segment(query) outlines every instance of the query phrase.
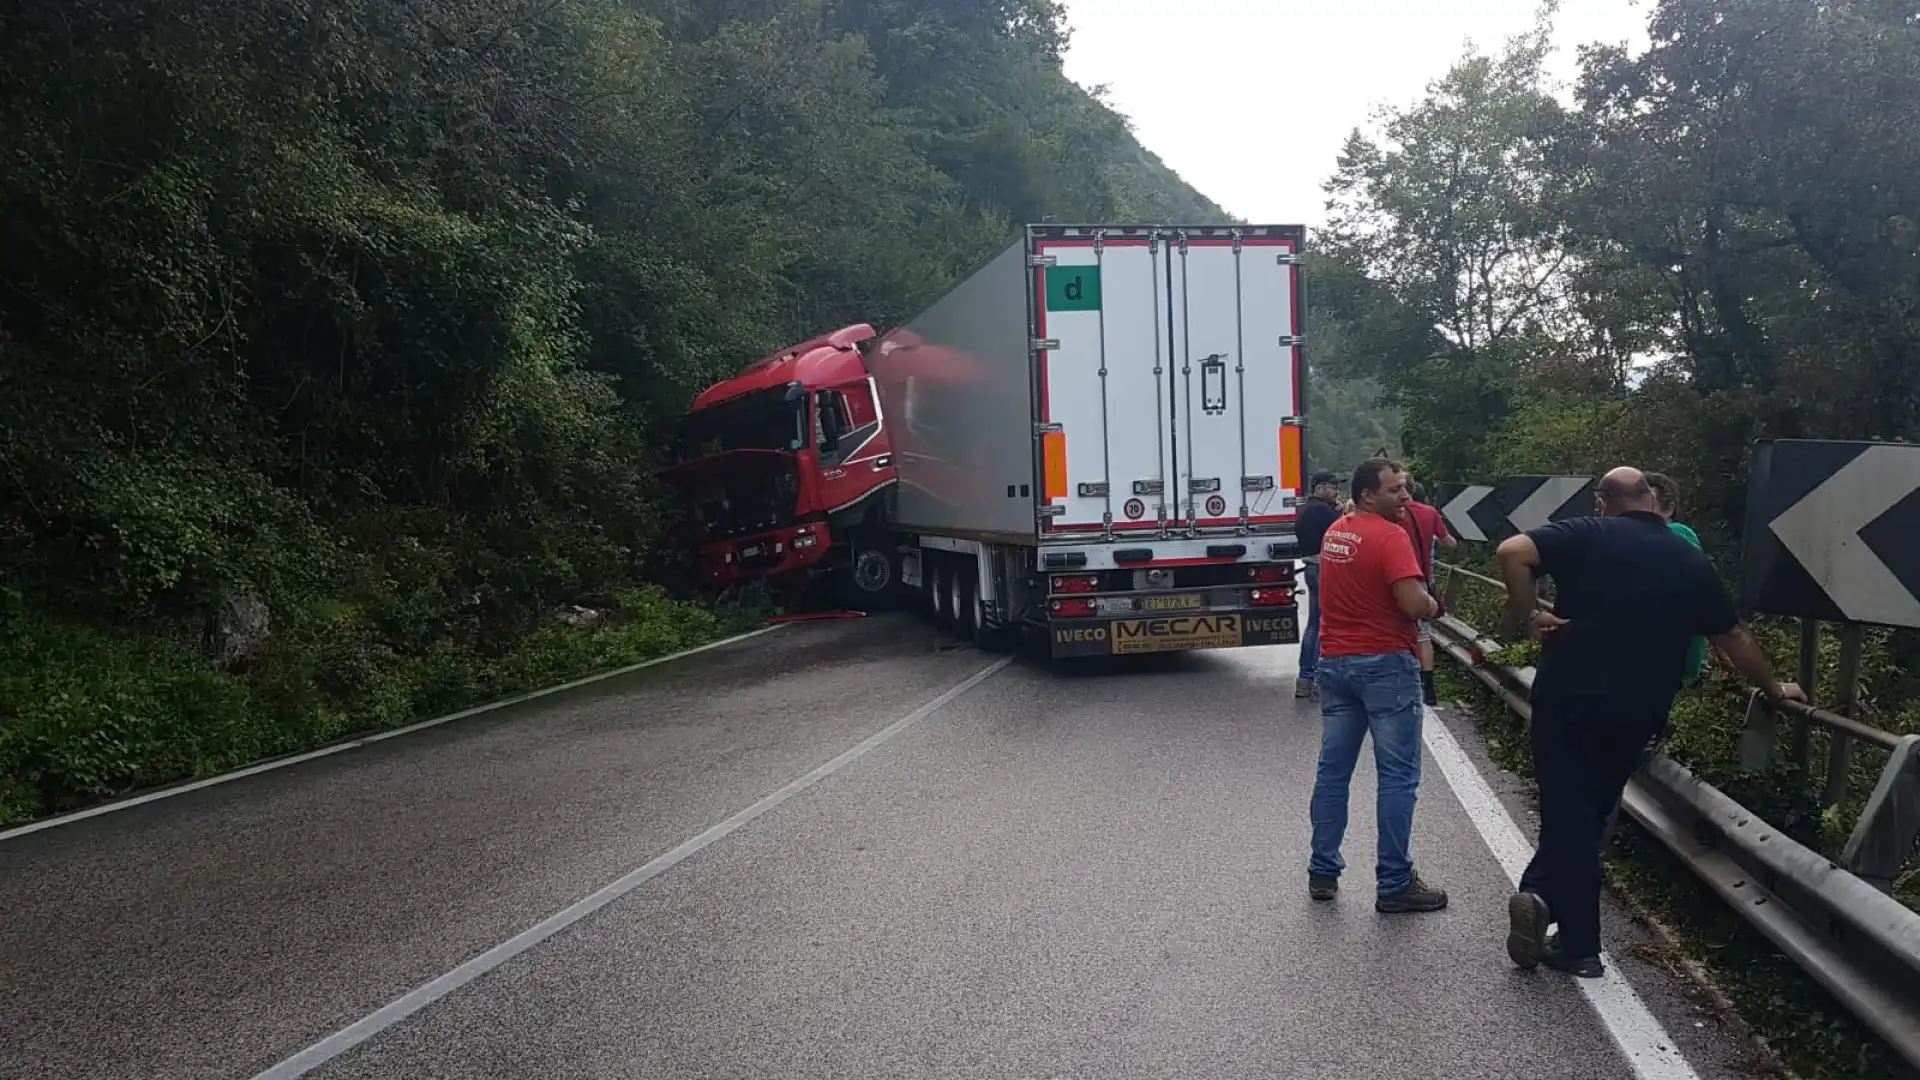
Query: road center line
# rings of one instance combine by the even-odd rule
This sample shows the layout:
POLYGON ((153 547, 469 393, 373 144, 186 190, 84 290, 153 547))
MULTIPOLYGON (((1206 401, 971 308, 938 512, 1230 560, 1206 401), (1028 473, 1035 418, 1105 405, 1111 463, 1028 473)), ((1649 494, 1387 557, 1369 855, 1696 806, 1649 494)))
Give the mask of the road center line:
MULTIPOLYGON (((1639 1080, 1701 1080, 1697 1074, 1609 956, 1602 954, 1607 973, 1598 980, 1575 980, 1639 1080)), ((1433 708, 1425 708, 1423 739, 1463 809, 1516 888, 1534 852, 1521 830, 1433 708)))
POLYGON ((750 823, 881 746, 1010 664, 1014 658, 1005 656, 831 760, 566 908, 433 980, 422 985, 257 1075, 253 1080, 294 1080, 325 1064, 571 926, 750 823))

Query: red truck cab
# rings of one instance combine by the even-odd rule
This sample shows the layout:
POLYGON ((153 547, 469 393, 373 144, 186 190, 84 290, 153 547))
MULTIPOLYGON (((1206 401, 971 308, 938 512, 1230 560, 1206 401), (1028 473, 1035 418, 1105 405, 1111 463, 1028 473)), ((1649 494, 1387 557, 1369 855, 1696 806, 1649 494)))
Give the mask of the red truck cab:
POLYGON ((859 346, 876 335, 870 325, 856 324, 764 356, 698 395, 683 426, 674 464, 661 477, 689 497, 698 531, 698 560, 704 585, 717 588, 752 580, 783 579, 829 572, 843 575, 854 596, 879 601, 893 593, 899 561, 887 532, 896 474, 887 419, 859 346))

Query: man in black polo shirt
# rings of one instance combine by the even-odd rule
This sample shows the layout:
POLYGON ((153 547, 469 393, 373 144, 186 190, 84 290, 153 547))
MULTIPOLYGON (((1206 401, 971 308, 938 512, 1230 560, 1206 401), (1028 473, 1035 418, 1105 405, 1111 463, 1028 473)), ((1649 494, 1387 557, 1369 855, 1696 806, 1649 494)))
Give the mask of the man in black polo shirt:
POLYGON ((1767 657, 1739 624, 1731 597, 1704 555, 1666 527, 1644 473, 1624 466, 1603 476, 1596 496, 1600 516, 1563 521, 1510 538, 1497 551, 1508 593, 1507 626, 1521 625, 1543 646, 1532 692, 1531 749, 1540 796, 1541 828, 1539 847, 1509 905, 1508 955, 1523 969, 1545 964, 1585 978, 1601 976, 1599 898, 1602 884, 1601 845, 1606 823, 1648 746, 1664 732, 1673 700, 1681 685, 1692 637, 1707 636, 1770 700, 1805 699, 1797 685, 1777 681, 1767 657), (1553 613, 1538 610, 1536 578, 1551 575, 1558 591, 1553 613), (1558 941, 1548 939, 1547 926, 1558 920, 1558 941))
POLYGON ((1320 554, 1325 533, 1340 518, 1338 480, 1332 472, 1318 470, 1310 477, 1310 497, 1299 505, 1295 529, 1300 551, 1306 562, 1305 576, 1309 597, 1309 609, 1300 644, 1298 677, 1296 681, 1295 698, 1317 697, 1316 684, 1320 638, 1320 554))

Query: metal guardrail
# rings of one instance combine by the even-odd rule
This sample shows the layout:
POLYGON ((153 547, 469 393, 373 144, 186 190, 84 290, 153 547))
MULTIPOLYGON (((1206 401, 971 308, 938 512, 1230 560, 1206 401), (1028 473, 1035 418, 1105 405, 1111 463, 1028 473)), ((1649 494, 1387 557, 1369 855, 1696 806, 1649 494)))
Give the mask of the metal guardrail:
MULTIPOLYGON (((1763 768, 1771 763, 1780 715, 1889 750, 1889 759, 1840 865, 1792 840, 1677 763, 1658 754, 1630 781, 1622 804, 1627 813, 1910 1063, 1920 1068, 1920 916, 1881 891, 1920 847, 1920 735, 1898 736, 1818 708, 1790 703, 1772 707, 1756 694, 1742 739, 1742 766, 1763 768)), ((1533 669, 1497 665, 1488 659, 1503 647, 1460 619, 1448 615, 1435 622, 1435 643, 1529 723, 1533 669)), ((1441 563, 1449 577, 1442 596, 1457 588, 1455 577, 1500 586, 1493 579, 1441 563)))

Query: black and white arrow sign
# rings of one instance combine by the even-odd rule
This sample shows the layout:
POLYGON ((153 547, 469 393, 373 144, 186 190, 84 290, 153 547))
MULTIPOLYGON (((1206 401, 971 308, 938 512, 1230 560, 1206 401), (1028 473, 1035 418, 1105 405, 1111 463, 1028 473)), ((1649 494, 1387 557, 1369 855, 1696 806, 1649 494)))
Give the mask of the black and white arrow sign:
POLYGON ((1592 478, 1584 476, 1518 476, 1508 478, 1500 487, 1498 499, 1512 529, 1523 532, 1568 518, 1588 516, 1595 512, 1592 478))
POLYGON ((1500 516, 1496 507, 1486 501, 1494 492, 1493 486, 1446 484, 1438 488, 1439 511, 1454 534, 1462 540, 1478 542, 1489 542, 1488 527, 1498 529, 1497 522, 1500 516))
POLYGON ((1750 609, 1765 613, 1901 627, 1920 627, 1920 446, 1875 443, 1784 440, 1757 444, 1749 490, 1743 599, 1750 609))

